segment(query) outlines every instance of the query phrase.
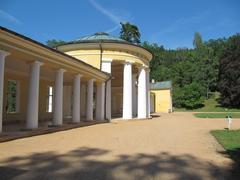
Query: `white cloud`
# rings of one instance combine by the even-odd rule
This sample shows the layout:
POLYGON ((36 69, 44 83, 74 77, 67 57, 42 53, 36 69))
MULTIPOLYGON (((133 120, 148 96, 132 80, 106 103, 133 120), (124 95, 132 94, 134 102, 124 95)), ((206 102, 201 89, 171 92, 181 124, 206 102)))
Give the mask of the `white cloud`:
POLYGON ((0 18, 7 20, 16 24, 20 25, 23 23, 21 21, 12 15, 0 9, 0 18))
POLYGON ((114 31, 115 31, 121 27, 120 22, 126 22, 128 18, 129 19, 132 19, 130 13, 129 13, 125 11, 123 12, 122 10, 121 12, 116 10, 112 11, 114 10, 109 10, 107 9, 103 6, 99 4, 94 0, 89 0, 89 1, 95 9, 110 19, 115 25, 114 27, 107 30, 104 32, 110 33, 114 31))
POLYGON ((114 26, 114 27, 109 29, 104 32, 108 33, 111 33, 119 29, 120 27, 121 26, 118 25, 114 26))
POLYGON ((89 0, 90 3, 100 12, 106 16, 113 22, 116 24, 119 24, 121 22, 121 18, 117 16, 116 16, 113 14, 108 10, 99 4, 94 0, 89 0))

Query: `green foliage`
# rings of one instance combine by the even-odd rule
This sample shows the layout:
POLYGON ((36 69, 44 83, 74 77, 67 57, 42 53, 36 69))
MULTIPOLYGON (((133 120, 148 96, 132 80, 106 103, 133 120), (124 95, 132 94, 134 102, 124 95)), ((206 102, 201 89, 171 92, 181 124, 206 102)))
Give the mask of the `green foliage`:
POLYGON ((16 98, 17 94, 17 85, 15 81, 8 81, 7 88, 7 112, 16 112, 17 108, 16 110, 17 106, 16 108, 17 103, 16 105, 17 98, 16 100, 17 96, 16 98))
POLYGON ((129 23, 130 22, 122 23, 122 22, 120 23, 122 27, 121 26, 120 37, 121 38, 125 40, 135 44, 139 44, 140 42, 141 35, 137 26, 129 23))
POLYGON ((203 90, 200 84, 194 82, 194 83, 189 84, 184 86, 184 87, 176 89, 173 97, 175 100, 174 102, 176 107, 183 107, 189 109, 193 109, 198 108, 202 106, 204 102, 204 99, 202 95, 203 91, 203 90))
POLYGON ((194 116, 198 118, 224 118, 225 120, 226 116, 230 115, 232 118, 240 118, 240 113, 195 113, 194 116))
MULTIPOLYGON (((237 108, 240 107, 240 48, 240 35, 238 34, 229 38, 229 39, 222 38, 214 40, 203 41, 200 33, 195 32, 193 41, 194 49, 180 48, 173 50, 169 50, 155 43, 150 43, 146 42, 142 43, 142 46, 152 52, 154 56, 150 64, 150 78, 156 81, 164 81, 171 80, 173 83, 173 103, 175 107, 182 108, 192 109, 201 107, 209 98, 210 92, 220 91, 221 95, 220 102, 222 106, 237 108)), ((124 39, 135 44, 139 44, 141 35, 137 26, 128 22, 124 23, 120 23, 122 27, 120 33, 120 38, 124 39)), ((65 41, 53 39, 47 41, 47 46, 54 47, 67 43, 65 41)), ((225 108, 216 106, 211 108, 214 111, 221 111, 225 108)))
POLYGON ((47 46, 48 46, 52 48, 54 48, 60 45, 62 45, 66 43, 65 41, 61 40, 60 40, 53 39, 49 40, 46 42, 47 46))
POLYGON ((237 34, 237 35, 230 37, 228 41, 227 40, 227 45, 225 50, 221 57, 219 73, 219 88, 221 95, 220 101, 223 105, 231 107, 239 108, 240 106, 240 54, 240 34, 237 34))
POLYGON ((193 110, 180 107, 181 108, 175 108, 175 111, 188 111, 192 112, 190 111, 199 112, 229 112, 227 113, 236 112, 240 112, 240 110, 235 108, 228 108, 224 107, 220 104, 218 100, 220 96, 220 93, 218 92, 213 92, 209 93, 209 99, 205 99, 203 106, 203 107, 197 109, 193 109, 193 110))
POLYGON ((203 44, 202 38, 200 34, 201 33, 195 32, 194 36, 193 45, 195 48, 196 49, 202 48, 201 47, 203 44))
MULTIPOLYGON (((211 40, 204 42, 201 37, 200 33, 195 33, 193 43, 195 48, 193 49, 179 48, 175 50, 168 50, 163 47, 156 44, 151 44, 145 41, 142 45, 149 50, 155 55, 150 63, 151 72, 150 75, 150 79, 155 79, 155 81, 162 81, 171 80, 173 83, 173 103, 176 107, 183 108, 195 108, 201 105, 203 101, 209 98, 209 94, 212 92, 218 91, 219 73, 219 60, 229 43, 227 39, 224 38, 215 40, 211 40), (188 97, 186 96, 192 89, 196 89, 192 93, 195 97, 188 97), (189 102, 189 106, 185 104, 189 102), (198 96, 201 95, 201 98, 198 96), (196 101, 195 103, 192 101, 196 101)), ((236 52, 235 56, 240 57, 236 52)), ((238 88, 239 93, 240 92, 240 88, 238 88)), ((239 65, 235 67, 236 69, 239 65)), ((239 81, 240 84, 240 78, 239 81)))

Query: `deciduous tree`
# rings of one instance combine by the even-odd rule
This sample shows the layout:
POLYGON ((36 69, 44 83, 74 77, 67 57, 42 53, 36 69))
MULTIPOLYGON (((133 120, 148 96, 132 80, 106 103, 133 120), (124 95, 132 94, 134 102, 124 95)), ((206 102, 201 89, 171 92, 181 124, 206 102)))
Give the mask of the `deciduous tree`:
POLYGON ((240 106, 240 33, 229 38, 227 42, 227 46, 223 53, 221 57, 220 63, 219 76, 219 90, 221 94, 221 103, 225 106, 227 106, 239 108, 240 106))
POLYGON ((125 40, 135 44, 139 44, 140 42, 141 35, 139 30, 137 26, 133 24, 128 23, 130 22, 122 23, 121 21, 120 25, 121 24, 120 38, 121 38, 125 40))

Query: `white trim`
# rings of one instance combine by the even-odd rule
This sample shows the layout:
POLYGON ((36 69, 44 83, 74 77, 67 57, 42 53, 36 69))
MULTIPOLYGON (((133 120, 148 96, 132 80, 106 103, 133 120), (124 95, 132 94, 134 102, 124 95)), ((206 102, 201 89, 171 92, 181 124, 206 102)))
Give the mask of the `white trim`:
POLYGON ((107 72, 107 73, 111 74, 112 69, 111 65, 112 61, 102 61, 101 66, 101 71, 107 72))
POLYGON ((111 58, 102 58, 102 62, 112 62, 114 60, 111 58))
POLYGON ((7 58, 5 57, 11 54, 7 51, 1 50, 0 51, 0 57, 1 55, 3 59, 7 58))
POLYGON ((84 61, 83 63, 80 59, 81 65, 76 61, 79 60, 79 59, 73 57, 72 58, 68 57, 65 56, 61 54, 54 52, 52 52, 49 50, 39 48, 39 46, 39 45, 34 46, 30 43, 33 48, 38 48, 38 49, 39 51, 36 52, 33 51, 28 49, 29 50, 25 50, 22 48, 18 48, 20 47, 16 46, 17 42, 13 45, 0 41, 0 45, 2 45, 12 49, 16 49, 17 50, 36 57, 45 61, 45 60, 51 63, 53 63, 57 66, 63 66, 64 68, 68 68, 72 70, 91 77, 97 78, 100 80, 104 80, 109 76, 97 70, 98 69, 90 66, 92 65, 86 65, 84 61), (46 57, 46 55, 41 55, 42 52, 39 53, 40 49, 42 51, 50 53, 51 56, 55 56, 54 57, 50 58, 46 57), (73 58, 74 58, 74 60, 72 59, 73 58))

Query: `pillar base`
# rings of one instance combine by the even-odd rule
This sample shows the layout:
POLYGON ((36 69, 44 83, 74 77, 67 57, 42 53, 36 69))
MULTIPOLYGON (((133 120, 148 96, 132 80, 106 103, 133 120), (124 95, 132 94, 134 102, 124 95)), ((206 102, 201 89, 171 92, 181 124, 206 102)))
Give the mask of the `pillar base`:
POLYGON ((50 128, 62 127, 62 125, 57 125, 51 124, 53 125, 48 125, 49 129, 50 128))
POLYGON ((73 122, 68 122, 68 124, 78 124, 82 121, 71 121, 73 122))
POLYGON ((37 129, 39 128, 21 128, 20 131, 32 131, 37 129))

